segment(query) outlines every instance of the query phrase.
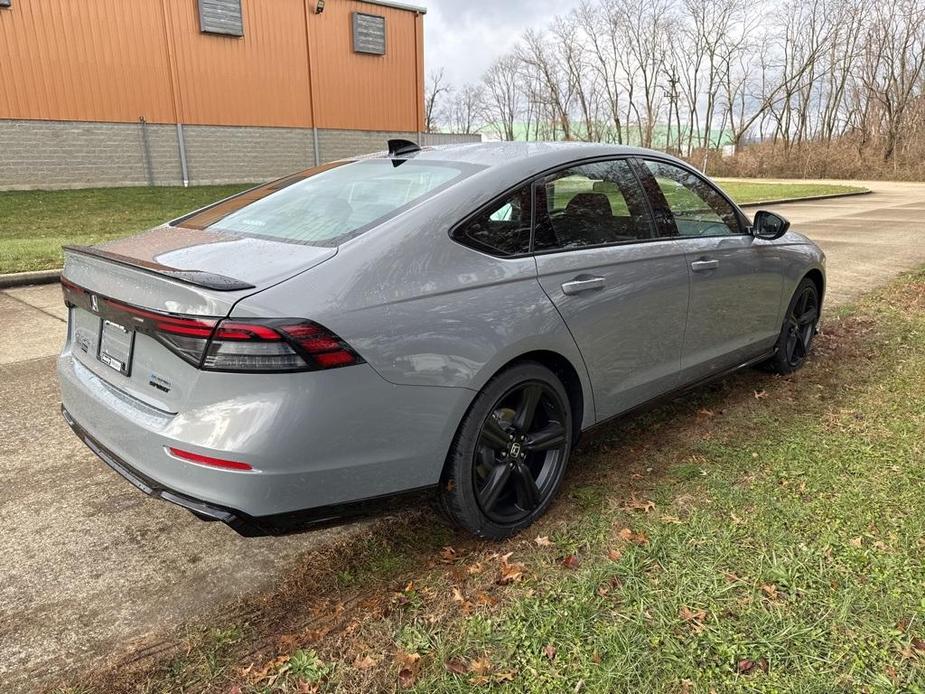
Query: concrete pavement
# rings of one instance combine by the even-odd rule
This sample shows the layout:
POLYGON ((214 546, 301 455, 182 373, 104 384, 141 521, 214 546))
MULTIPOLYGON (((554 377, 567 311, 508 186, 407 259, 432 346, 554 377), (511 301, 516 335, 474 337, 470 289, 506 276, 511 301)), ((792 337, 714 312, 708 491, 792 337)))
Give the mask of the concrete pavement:
MULTIPOLYGON (((0 560, 0 679, 2 691, 30 690, 63 674, 90 667, 111 654, 127 650, 151 634, 174 627, 239 595, 268 589, 307 550, 359 530, 356 526, 285 538, 242 539, 221 525, 200 523, 184 510, 146 498, 106 468, 74 437, 59 415, 53 360, 64 338, 66 317, 58 285, 0 290, 0 524, 4 545, 0 560)), ((925 264, 925 184, 870 182, 874 195, 775 206, 825 249, 828 256, 829 305, 842 303, 906 270, 925 264)))

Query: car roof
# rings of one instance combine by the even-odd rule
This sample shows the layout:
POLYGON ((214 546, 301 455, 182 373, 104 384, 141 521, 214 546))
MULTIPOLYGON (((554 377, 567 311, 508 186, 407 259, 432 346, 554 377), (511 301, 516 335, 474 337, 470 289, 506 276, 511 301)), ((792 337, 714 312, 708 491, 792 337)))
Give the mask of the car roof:
MULTIPOLYGON (((394 158, 411 159, 421 162, 458 162, 496 170, 503 169, 513 174, 529 175, 578 160, 617 156, 656 156, 684 163, 674 157, 647 149, 622 145, 578 142, 550 142, 497 141, 489 142, 424 146, 418 152, 394 158)), ((363 158, 389 158, 389 152, 380 152, 363 158)))

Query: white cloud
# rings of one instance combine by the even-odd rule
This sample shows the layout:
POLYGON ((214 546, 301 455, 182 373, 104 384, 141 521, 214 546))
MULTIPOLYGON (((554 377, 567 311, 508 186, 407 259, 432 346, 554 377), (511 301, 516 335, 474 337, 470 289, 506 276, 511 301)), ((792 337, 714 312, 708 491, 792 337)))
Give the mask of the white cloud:
POLYGON ((447 77, 454 85, 478 81, 494 60, 512 48, 526 28, 547 26, 556 14, 565 14, 577 5, 577 0, 431 0, 425 3, 429 11, 425 17, 425 64, 428 75, 433 69, 445 68, 447 77))

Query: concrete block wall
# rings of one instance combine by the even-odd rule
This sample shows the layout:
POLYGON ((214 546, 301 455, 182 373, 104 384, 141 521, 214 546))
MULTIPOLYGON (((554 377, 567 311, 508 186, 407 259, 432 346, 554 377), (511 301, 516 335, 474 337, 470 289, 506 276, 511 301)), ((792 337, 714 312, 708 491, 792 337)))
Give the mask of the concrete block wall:
MULTIPOLYGON (((49 189, 146 185, 181 185, 182 179, 176 125, 0 120, 0 190, 29 189, 49 189)), ((315 162, 314 134, 311 129, 208 126, 183 126, 190 184, 261 182, 312 166, 315 162)), ((399 137, 432 144, 480 141, 480 136, 404 133, 318 129, 319 159, 324 162, 385 149, 388 138, 399 137)))

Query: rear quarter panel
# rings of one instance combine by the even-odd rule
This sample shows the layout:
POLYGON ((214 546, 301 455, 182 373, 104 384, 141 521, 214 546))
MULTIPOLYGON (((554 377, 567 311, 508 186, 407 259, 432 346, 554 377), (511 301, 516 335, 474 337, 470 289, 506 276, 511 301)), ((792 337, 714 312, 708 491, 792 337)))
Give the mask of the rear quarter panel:
POLYGON ((592 390, 579 351, 563 320, 538 283, 534 258, 500 259, 461 246, 448 238, 452 224, 479 205, 478 194, 420 207, 340 247, 336 258, 280 285, 249 298, 234 308, 233 316, 283 315, 303 317, 318 321, 348 341, 386 381, 399 385, 467 388, 474 394, 507 363, 532 350, 550 350, 568 359, 580 376, 584 396, 585 425, 594 421, 592 390))

